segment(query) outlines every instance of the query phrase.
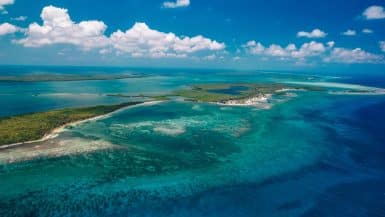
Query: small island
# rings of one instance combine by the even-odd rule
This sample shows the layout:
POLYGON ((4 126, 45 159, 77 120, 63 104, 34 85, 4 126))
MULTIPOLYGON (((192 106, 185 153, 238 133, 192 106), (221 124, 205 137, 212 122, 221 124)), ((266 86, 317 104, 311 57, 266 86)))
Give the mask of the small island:
POLYGON ((260 101, 265 101, 273 94, 281 95, 285 92, 281 90, 298 90, 302 88, 298 87, 294 87, 283 84, 261 83, 232 83, 228 84, 219 83, 215 84, 205 84, 193 85, 191 88, 182 90, 175 91, 174 95, 185 98, 187 100, 197 102, 204 102, 217 103, 229 105, 251 105, 260 101))

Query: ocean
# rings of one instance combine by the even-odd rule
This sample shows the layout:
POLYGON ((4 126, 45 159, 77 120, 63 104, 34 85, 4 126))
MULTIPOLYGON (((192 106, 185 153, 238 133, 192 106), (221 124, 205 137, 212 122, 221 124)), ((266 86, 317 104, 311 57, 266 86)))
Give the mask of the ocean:
POLYGON ((385 88, 385 77, 380 74, 366 75, 362 74, 311 73, 289 72, 213 70, 100 68, 74 67, 0 67, 1 74, 56 73, 118 73, 127 72, 146 73, 146 77, 115 80, 35 82, 0 82, 0 117, 60 108, 119 103, 136 99, 108 96, 109 94, 144 95, 166 94, 193 84, 212 83, 271 82, 275 83, 302 82, 322 83, 331 91, 293 91, 283 97, 272 99, 267 107, 235 107, 206 103, 195 103, 177 99, 169 101, 136 106, 119 111, 103 119, 83 123, 66 129, 54 139, 36 144, 29 150, 37 153, 14 152, 0 153, 0 216, 180 216, 238 216, 312 216, 385 216, 385 95, 353 94, 333 94, 340 84, 385 88), (2 157, 37 154, 42 157, 11 163, 1 162, 2 157), (51 149, 49 153, 40 152, 39 147, 49 147, 54 144, 57 148, 51 149))

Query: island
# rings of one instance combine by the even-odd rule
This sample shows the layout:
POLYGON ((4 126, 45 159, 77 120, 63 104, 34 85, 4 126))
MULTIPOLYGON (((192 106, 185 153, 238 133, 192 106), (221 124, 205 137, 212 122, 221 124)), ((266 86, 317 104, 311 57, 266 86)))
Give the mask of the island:
POLYGON ((98 117, 129 106, 140 104, 141 102, 128 102, 123 104, 113 105, 104 105, 80 108, 71 108, 55 110, 44 112, 40 112, 15 116, 0 118, 0 148, 12 144, 23 143, 38 140, 49 134, 57 128, 61 127, 67 124, 98 117))
POLYGON ((232 106, 259 106, 262 104, 267 104, 270 98, 274 95, 284 95, 291 91, 308 90, 322 90, 319 88, 300 85, 293 85, 274 83, 211 83, 207 84, 193 84, 189 88, 177 90, 165 95, 147 95, 141 94, 132 96, 119 93, 115 94, 109 94, 106 96, 115 97, 133 97, 142 98, 142 101, 131 102, 115 105, 103 105, 91 107, 79 108, 71 108, 48 111, 0 118, 0 148, 6 148, 15 145, 19 145, 39 141, 43 139, 49 139, 49 135, 56 129, 75 122, 86 120, 104 115, 125 107, 142 103, 147 100, 154 101, 162 101, 180 98, 186 101, 210 103, 214 103, 232 106))
POLYGON ((207 83, 205 84, 193 84, 186 88, 173 91, 171 93, 162 95, 147 95, 143 94, 135 95, 127 95, 122 93, 110 94, 105 95, 111 97, 134 98, 140 98, 156 100, 168 100, 178 98, 182 99, 186 101, 223 104, 224 105, 254 105, 259 103, 268 101, 273 95, 284 95, 291 91, 299 91, 303 90, 312 91, 325 91, 325 88, 307 85, 303 85, 274 83, 207 83))
POLYGON ((257 84, 253 83, 217 83, 215 84, 201 84, 193 85, 187 89, 175 91, 174 95, 184 98, 191 101, 202 102, 210 102, 223 103, 225 104, 230 102, 246 100, 254 98, 264 98, 272 94, 277 91, 288 88, 288 86, 283 84, 267 84, 261 83, 257 84))

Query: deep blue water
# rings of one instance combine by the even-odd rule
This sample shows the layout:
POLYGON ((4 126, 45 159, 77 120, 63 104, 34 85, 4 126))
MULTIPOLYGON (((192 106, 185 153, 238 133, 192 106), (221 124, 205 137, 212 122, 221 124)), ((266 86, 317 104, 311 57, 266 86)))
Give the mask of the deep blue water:
MULTIPOLYGON (((91 141, 118 145, 125 148, 56 157, 46 157, 36 160, 0 165, 0 216, 194 216, 310 216, 350 216, 385 216, 385 96, 357 95, 335 95, 319 92, 295 92, 297 96, 275 103, 271 109, 237 108, 187 102, 170 102, 128 109, 102 120, 86 123, 67 130, 51 143, 61 143, 68 148, 92 146, 91 141)), ((107 97, 104 93, 158 93, 169 92, 193 83, 258 81, 271 82, 298 81, 326 81, 372 86, 385 88, 385 77, 380 74, 372 75, 297 74, 293 73, 212 71, 150 70, 153 76, 134 80, 65 82, 0 83, 0 116, 65 107, 117 102, 127 100, 107 97)), ((122 70, 97 68, 90 71, 122 70)), ((80 73, 88 70, 72 68, 80 73)), ((5 155, 0 152, 0 161, 5 155)), ((50 146, 50 142, 39 144, 50 146)))

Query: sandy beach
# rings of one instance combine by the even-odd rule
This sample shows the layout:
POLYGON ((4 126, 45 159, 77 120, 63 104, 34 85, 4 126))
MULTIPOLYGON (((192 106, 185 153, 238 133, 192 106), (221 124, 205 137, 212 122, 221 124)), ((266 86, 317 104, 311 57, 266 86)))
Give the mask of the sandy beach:
POLYGON ((216 103, 220 105, 235 106, 257 106, 261 104, 262 103, 268 103, 268 101, 271 97, 273 95, 269 94, 262 94, 262 95, 251 97, 246 99, 230 100, 223 102, 216 103))

